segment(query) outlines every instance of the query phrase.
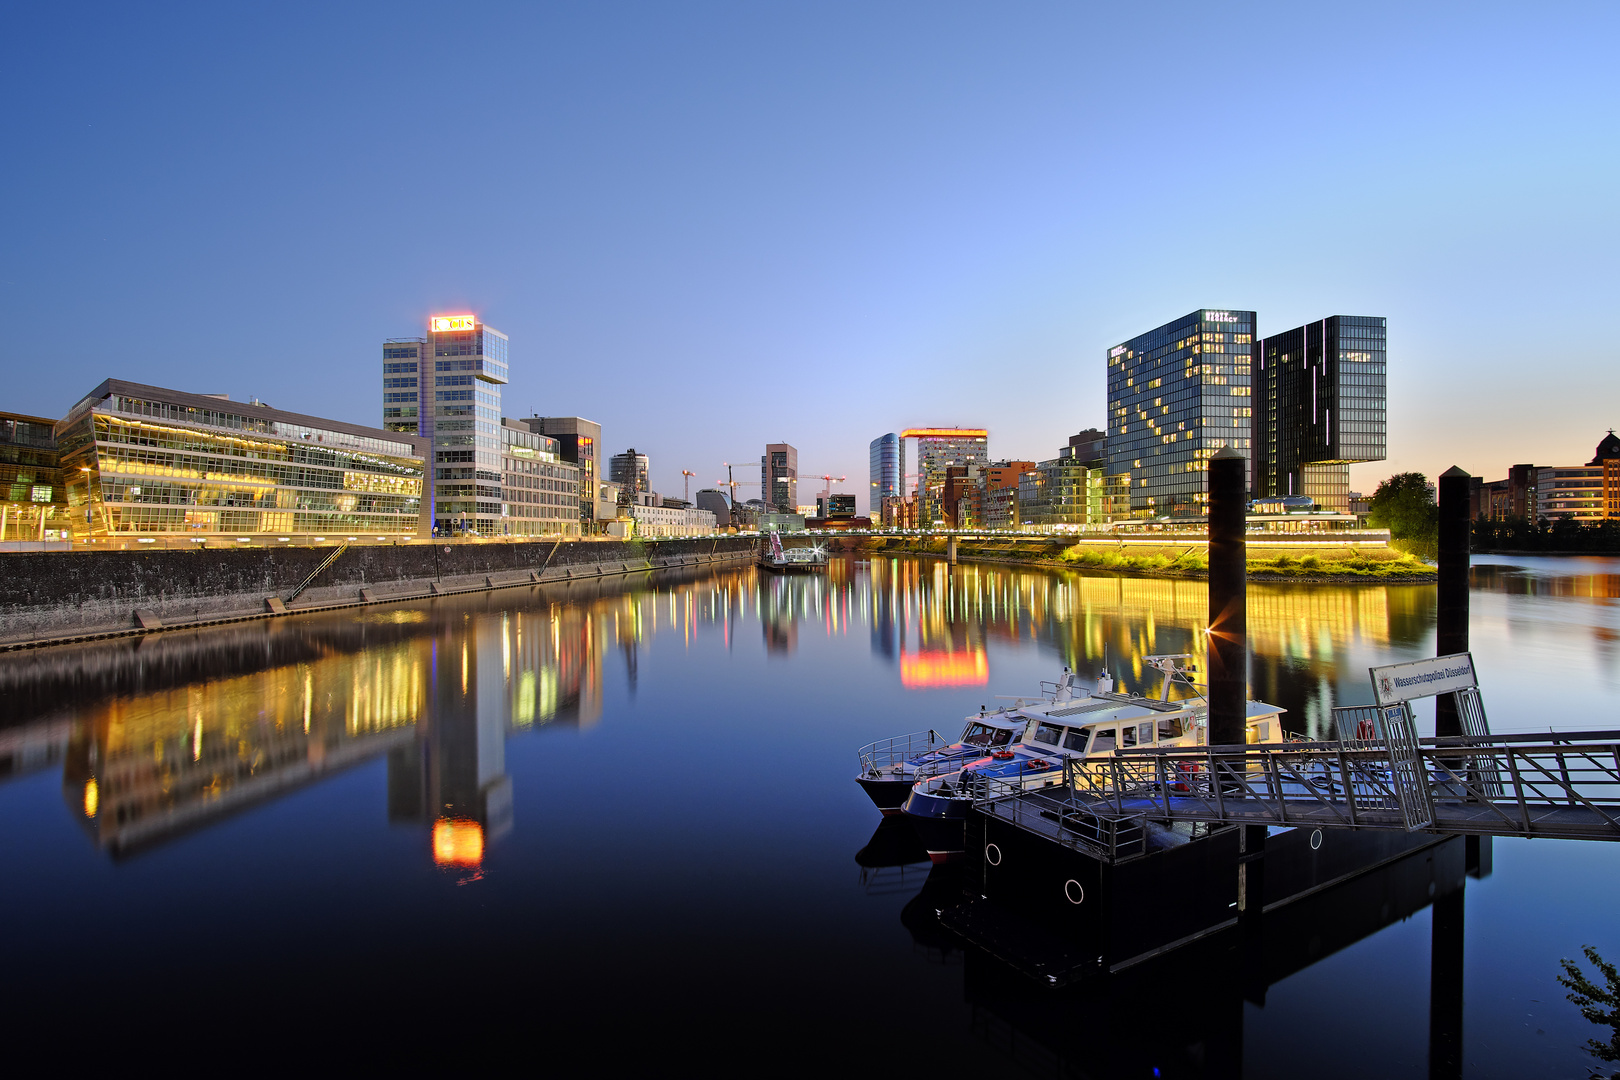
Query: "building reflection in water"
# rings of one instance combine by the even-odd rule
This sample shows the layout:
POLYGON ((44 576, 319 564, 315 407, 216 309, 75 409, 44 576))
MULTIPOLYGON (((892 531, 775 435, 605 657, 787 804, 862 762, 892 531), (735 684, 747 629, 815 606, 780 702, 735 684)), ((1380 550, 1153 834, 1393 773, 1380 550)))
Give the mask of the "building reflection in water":
MULTIPOLYGON (((0 775, 62 764, 65 800, 105 851, 128 853, 360 762, 387 755, 388 820, 422 829, 437 863, 474 869, 515 820, 515 800, 505 763, 506 738, 554 724, 592 725, 602 716, 604 656, 617 649, 633 686, 639 651, 660 632, 690 643, 703 628, 714 628, 733 649, 738 623, 757 617, 767 654, 791 655, 804 633, 840 637, 865 628, 873 651, 908 689, 990 684, 995 645, 1042 646, 1086 678, 1107 667, 1126 689, 1155 693, 1157 685, 1141 658, 1152 653, 1201 652, 1206 604, 1204 583, 882 557, 833 559, 826 574, 768 576, 748 566, 699 577, 675 573, 454 597, 346 618, 316 616, 10 656, 0 659, 0 689, 15 706, 0 739, 0 775)), ((1255 586, 1250 591, 1251 682, 1255 694, 1288 708, 1298 730, 1326 738, 1337 686, 1360 686, 1355 663, 1419 649, 1432 631, 1432 590, 1405 586, 1255 586)))
MULTIPOLYGON (((679 573, 502 591, 344 617, 319 616, 9 655, 0 659, 0 689, 12 706, 0 736, 0 780, 61 766, 65 803, 100 847, 114 857, 128 856, 362 762, 387 757, 387 819, 422 829, 435 863, 448 868, 478 870, 488 847, 514 826, 514 798, 504 759, 507 737, 551 725, 592 726, 603 714, 603 658, 614 647, 625 655, 632 680, 639 648, 662 630, 690 642, 702 626, 718 627, 728 643, 751 603, 765 611, 751 567, 695 580, 679 573)), ((817 579, 813 596, 784 596, 781 618, 792 628, 810 612, 842 630, 849 614, 832 611, 824 584, 817 579)))

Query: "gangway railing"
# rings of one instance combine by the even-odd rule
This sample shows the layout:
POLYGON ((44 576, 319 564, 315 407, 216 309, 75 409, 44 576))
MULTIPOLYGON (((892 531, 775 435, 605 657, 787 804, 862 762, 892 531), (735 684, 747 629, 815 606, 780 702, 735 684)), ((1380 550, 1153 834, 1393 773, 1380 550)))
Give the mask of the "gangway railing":
POLYGON ((941 749, 950 742, 933 728, 925 731, 911 733, 880 741, 862 747, 857 751, 863 775, 875 774, 922 754, 941 749))
POLYGON ((1125 861, 1148 854, 1148 815, 1144 812, 1125 814, 1099 812, 1100 808, 1065 797, 1070 793, 1066 788, 1025 788, 1020 782, 966 773, 963 787, 980 810, 1063 845, 1111 862, 1125 861))
POLYGON ((1137 749, 1066 771, 1066 796, 1105 815, 1172 822, 1297 825, 1620 841, 1620 730, 1411 740, 1408 746, 1357 741, 1137 749))

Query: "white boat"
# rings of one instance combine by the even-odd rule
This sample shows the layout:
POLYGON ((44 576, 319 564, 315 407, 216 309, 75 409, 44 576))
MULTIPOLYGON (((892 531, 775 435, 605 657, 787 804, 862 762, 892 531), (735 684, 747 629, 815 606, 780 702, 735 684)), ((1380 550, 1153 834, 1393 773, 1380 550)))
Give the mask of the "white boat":
MULTIPOLYGON (((934 862, 949 862, 965 850, 965 823, 976 793, 993 785, 1000 792, 1059 786, 1063 781, 1065 762, 1073 769, 1100 768, 1117 752, 1142 748, 1198 746, 1207 743, 1208 702, 1191 680, 1184 663, 1192 658, 1186 654, 1145 656, 1144 662, 1164 674, 1158 699, 1098 689, 1083 699, 1020 701, 1010 714, 1023 718, 1023 736, 1006 748, 952 770, 918 779, 901 810, 913 824, 934 862), (1171 687, 1179 684, 1191 690, 1196 696, 1172 701, 1171 687)), ((1286 740, 1280 719, 1284 708, 1250 700, 1246 706, 1246 740, 1250 743, 1280 743, 1286 740)))

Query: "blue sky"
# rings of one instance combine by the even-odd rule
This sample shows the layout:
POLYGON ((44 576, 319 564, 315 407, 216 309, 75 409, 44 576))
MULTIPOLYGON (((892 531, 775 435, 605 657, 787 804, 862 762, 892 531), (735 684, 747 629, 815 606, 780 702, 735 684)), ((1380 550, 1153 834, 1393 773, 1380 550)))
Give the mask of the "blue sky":
POLYGON ((473 309, 512 338, 507 414, 578 413, 602 422, 607 447, 651 453, 656 487, 678 495, 684 467, 704 486, 779 439, 799 446, 802 473, 849 475, 843 490, 864 492, 869 440, 909 425, 986 425, 995 457, 1049 458, 1074 430, 1103 423, 1105 347, 1200 306, 1255 308, 1267 333, 1331 313, 1389 317, 1391 459, 1353 471, 1364 490, 1392 471, 1462 468, 1495 479, 1513 462, 1580 462, 1620 415, 1616 335, 1620 104, 1612 44, 1620 35, 1616 5, 817 4, 9 5, 2 17, 0 263, 6 410, 56 415, 109 375, 377 424, 382 338, 419 335, 430 311, 473 309))

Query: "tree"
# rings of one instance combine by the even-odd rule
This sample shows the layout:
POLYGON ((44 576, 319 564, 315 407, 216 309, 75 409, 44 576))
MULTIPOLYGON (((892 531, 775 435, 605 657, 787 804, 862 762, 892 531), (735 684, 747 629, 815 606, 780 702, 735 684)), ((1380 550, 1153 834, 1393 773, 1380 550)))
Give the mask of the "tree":
POLYGON ((1438 511, 1429 482, 1423 473, 1409 472, 1394 475, 1380 484, 1369 501, 1368 523, 1374 527, 1390 529, 1392 538, 1428 544, 1438 543, 1438 511))
POLYGON ((1579 1008, 1584 1018, 1595 1024, 1611 1026, 1614 1034, 1606 1044, 1592 1038, 1585 1045, 1586 1051, 1604 1062, 1620 1062, 1620 974, 1614 965, 1604 961, 1592 945, 1584 945, 1582 951, 1606 982, 1606 987, 1599 987, 1586 977, 1578 965, 1568 959, 1561 959, 1560 964, 1566 974, 1558 977, 1558 982, 1572 992, 1567 995, 1568 1000, 1579 1008))

